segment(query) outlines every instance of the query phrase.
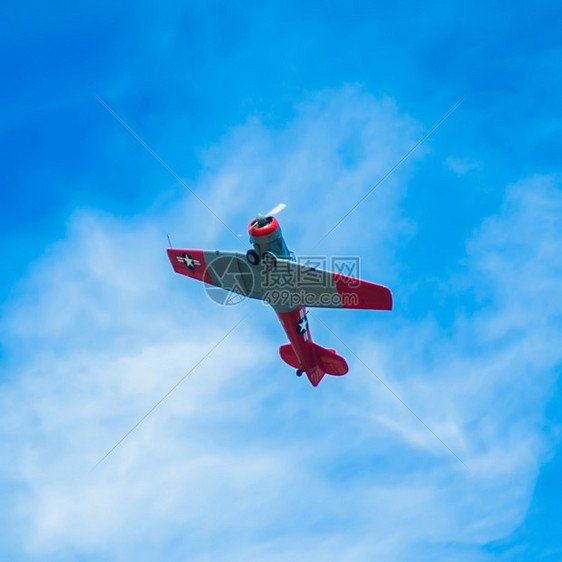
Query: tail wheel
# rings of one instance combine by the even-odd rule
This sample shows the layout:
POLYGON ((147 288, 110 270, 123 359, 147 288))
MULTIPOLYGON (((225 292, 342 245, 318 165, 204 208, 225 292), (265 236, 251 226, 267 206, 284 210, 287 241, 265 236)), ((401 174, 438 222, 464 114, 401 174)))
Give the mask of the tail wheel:
POLYGON ((259 264, 260 260, 260 258, 256 251, 252 249, 251 249, 246 252, 247 261, 254 266, 259 264))
POLYGON ((298 377, 302 376, 303 372, 302 370, 298 369, 296 372, 296 374, 298 377))

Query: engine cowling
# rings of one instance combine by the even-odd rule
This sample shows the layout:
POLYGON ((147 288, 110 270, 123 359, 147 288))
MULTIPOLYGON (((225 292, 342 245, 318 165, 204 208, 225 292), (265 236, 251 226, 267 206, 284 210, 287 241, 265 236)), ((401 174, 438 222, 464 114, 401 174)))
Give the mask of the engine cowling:
POLYGON ((251 239, 257 238, 259 239, 258 243, 262 243, 266 241, 265 238, 275 234, 279 229, 279 224, 276 218, 270 216, 262 219, 256 218, 251 221, 248 227, 248 231, 251 239))
POLYGON ((275 217, 270 216, 264 217, 259 216, 250 222, 248 229, 250 240, 260 258, 261 258, 264 252, 269 251, 279 258, 290 259, 290 253, 283 239, 279 223, 275 217))

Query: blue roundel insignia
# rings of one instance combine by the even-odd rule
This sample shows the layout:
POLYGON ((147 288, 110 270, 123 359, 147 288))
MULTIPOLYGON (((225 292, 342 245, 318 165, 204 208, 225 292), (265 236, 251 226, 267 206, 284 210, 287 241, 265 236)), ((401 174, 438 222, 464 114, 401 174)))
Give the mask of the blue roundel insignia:
POLYGON ((194 270, 197 265, 200 265, 200 261, 193 258, 187 253, 182 254, 184 255, 178 256, 177 257, 177 261, 185 264, 190 270, 194 270))
POLYGON ((297 324, 297 332, 302 335, 303 335, 307 332, 308 326, 308 322, 306 316, 303 316, 297 324))

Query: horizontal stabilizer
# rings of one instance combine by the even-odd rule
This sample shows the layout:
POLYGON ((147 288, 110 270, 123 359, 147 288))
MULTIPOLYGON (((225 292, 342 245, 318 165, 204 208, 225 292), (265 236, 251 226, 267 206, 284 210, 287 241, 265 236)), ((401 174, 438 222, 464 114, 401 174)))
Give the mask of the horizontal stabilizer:
POLYGON ((325 348, 313 342, 308 342, 307 345, 312 346, 313 356, 317 365, 327 374, 339 376, 346 374, 349 371, 348 366, 344 358, 340 356, 332 349, 325 348))
POLYGON ((325 348, 313 342, 309 341, 303 343, 304 351, 303 361, 310 363, 303 365, 300 361, 291 343, 280 346, 279 351, 280 355, 284 362, 294 368, 304 370, 313 386, 317 386, 325 374, 340 376, 348 373, 348 366, 344 358, 340 356, 332 349, 325 348))
POLYGON ((291 343, 280 346, 279 351, 282 360, 290 366, 296 369, 300 369, 301 365, 299 360, 291 344, 291 343))

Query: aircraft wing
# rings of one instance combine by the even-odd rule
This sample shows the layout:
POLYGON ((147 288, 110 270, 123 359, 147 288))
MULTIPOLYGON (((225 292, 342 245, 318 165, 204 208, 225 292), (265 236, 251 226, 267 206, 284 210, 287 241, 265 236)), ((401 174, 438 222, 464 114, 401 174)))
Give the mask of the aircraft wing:
POLYGON ((275 264, 266 264, 262 261, 257 265, 248 264, 245 253, 186 249, 168 249, 168 255, 174 269, 178 273, 245 296, 267 301, 276 309, 291 309, 297 306, 337 308, 392 310, 392 294, 388 288, 374 283, 308 266, 290 260, 278 259, 275 264))
POLYGON ((261 289, 260 276, 261 267, 250 265, 244 253, 188 249, 167 249, 168 256, 175 271, 180 274, 202 281, 206 284, 225 289, 251 298, 262 299, 263 293, 261 289))
POLYGON ((288 260, 278 260, 275 269, 270 271, 270 275, 280 277, 285 274, 290 280, 291 286, 290 291, 285 280, 281 279, 279 291, 290 292, 289 300, 293 306, 297 305, 311 307, 386 310, 392 310, 392 293, 387 287, 341 274, 327 271, 288 260))

